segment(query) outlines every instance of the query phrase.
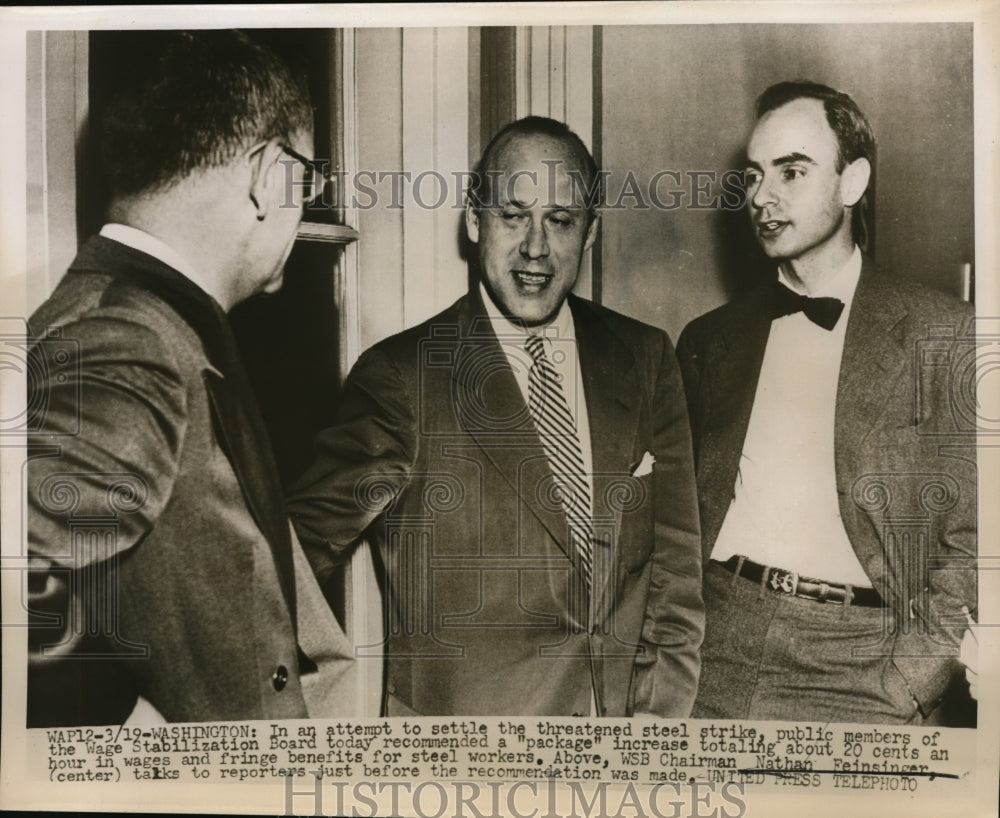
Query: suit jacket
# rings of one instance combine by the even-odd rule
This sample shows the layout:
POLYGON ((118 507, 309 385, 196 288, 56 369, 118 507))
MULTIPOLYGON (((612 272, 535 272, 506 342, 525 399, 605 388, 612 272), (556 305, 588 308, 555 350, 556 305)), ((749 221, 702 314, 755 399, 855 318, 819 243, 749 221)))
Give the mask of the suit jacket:
MULTIPOLYGON (((847 535, 864 569, 892 612, 881 643, 858 647, 892 657, 925 715, 939 701, 956 666, 957 646, 965 621, 961 605, 975 611, 976 491, 973 311, 969 304, 883 273, 866 257, 848 319, 838 386, 834 433, 836 479, 840 511, 847 535)), ((730 505, 771 322, 773 285, 768 283, 690 323, 678 342, 678 355, 686 387, 693 432, 705 561, 709 557, 730 505)))
POLYGON ((350 711, 329 698, 349 664, 350 652, 289 525, 269 443, 225 316, 219 305, 177 272, 150 256, 100 236, 85 245, 54 293, 32 317, 29 386, 28 541, 30 557, 28 725, 121 723, 142 695, 169 721, 293 718, 350 711))
POLYGON ((689 714, 696 688, 703 623, 698 522, 688 426, 679 371, 669 339, 660 331, 585 301, 570 297, 592 438, 595 532, 609 544, 595 547, 593 590, 586 596, 546 457, 514 377, 476 291, 425 323, 379 343, 360 357, 344 386, 336 424, 318 436, 318 460, 295 486, 289 506, 292 519, 322 576, 367 528, 384 565, 387 637, 386 711, 391 714, 589 714, 592 691, 600 715, 623 715, 636 709, 678 717, 689 714), (632 476, 647 451, 657 460, 649 474, 632 476))

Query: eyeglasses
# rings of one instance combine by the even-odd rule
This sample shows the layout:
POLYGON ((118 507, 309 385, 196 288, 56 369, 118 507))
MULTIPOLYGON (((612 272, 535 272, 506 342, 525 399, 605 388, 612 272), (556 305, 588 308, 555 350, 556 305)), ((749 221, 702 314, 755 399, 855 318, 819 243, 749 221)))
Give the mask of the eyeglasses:
POLYGON ((303 199, 303 204, 308 207, 316 202, 322 195, 324 187, 333 177, 333 172, 325 169, 327 162, 322 160, 310 159, 299 153, 290 147, 286 145, 281 147, 285 153, 306 167, 306 171, 302 186, 310 193, 303 199))

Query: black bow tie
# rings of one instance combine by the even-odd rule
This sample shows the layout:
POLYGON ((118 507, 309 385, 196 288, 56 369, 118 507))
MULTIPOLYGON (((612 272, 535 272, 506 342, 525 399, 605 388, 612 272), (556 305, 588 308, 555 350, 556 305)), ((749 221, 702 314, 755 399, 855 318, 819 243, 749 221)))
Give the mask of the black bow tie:
POLYGON ((829 331, 834 328, 844 308, 844 303, 838 299, 830 297, 811 298, 794 292, 778 280, 775 284, 775 296, 772 319, 781 317, 801 311, 810 320, 817 325, 829 331))

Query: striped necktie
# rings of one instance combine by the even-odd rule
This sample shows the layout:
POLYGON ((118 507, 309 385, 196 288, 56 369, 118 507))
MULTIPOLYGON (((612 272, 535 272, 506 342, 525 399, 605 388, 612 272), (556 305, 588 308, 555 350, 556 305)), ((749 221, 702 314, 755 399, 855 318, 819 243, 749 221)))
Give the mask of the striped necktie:
POLYGON ((568 519, 571 544, 580 556, 588 588, 592 582, 593 567, 591 501, 576 424, 561 385, 561 378, 546 355, 543 338, 537 335, 530 335, 524 345, 534 362, 529 373, 529 409, 560 492, 561 503, 568 519))

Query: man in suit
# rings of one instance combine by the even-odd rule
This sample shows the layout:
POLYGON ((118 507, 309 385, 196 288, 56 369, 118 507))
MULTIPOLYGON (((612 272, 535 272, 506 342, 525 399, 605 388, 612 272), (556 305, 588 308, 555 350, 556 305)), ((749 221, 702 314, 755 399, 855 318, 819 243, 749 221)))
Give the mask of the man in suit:
POLYGON ((100 132, 105 169, 113 190, 109 223, 85 244, 52 295, 32 317, 28 485, 29 609, 28 726, 120 723, 126 719, 180 721, 295 718, 336 715, 351 709, 336 698, 337 685, 352 656, 288 522, 272 452, 225 313, 252 294, 277 290, 298 226, 312 168, 294 158, 312 153, 312 111, 305 86, 274 54, 237 31, 124 35, 119 45, 141 54, 110 103, 100 132))
POLYGON ((682 386, 671 343, 663 332, 571 295, 583 255, 595 240, 599 220, 587 198, 600 178, 587 148, 564 123, 532 116, 502 129, 486 148, 471 190, 465 223, 481 269, 477 285, 444 312, 371 348, 359 359, 344 386, 336 423, 318 437, 318 460, 298 483, 289 511, 321 577, 367 532, 380 555, 385 575, 387 680, 385 711, 389 714, 626 715, 636 711, 685 717, 694 701, 702 626, 699 538, 690 443, 682 386))
POLYGON ((764 252, 777 262, 778 278, 691 322, 677 344, 693 429, 704 552, 707 620, 701 683, 694 712, 698 717, 918 723, 934 709, 957 671, 958 639, 966 621, 962 608, 975 611, 976 491, 974 425, 963 422, 961 409, 975 406, 961 368, 967 360, 973 310, 968 304, 882 272, 858 247, 864 202, 876 148, 870 125, 851 97, 816 83, 786 82, 770 87, 760 98, 747 152, 746 192, 753 229, 764 252))

